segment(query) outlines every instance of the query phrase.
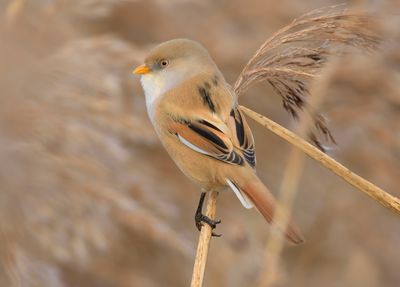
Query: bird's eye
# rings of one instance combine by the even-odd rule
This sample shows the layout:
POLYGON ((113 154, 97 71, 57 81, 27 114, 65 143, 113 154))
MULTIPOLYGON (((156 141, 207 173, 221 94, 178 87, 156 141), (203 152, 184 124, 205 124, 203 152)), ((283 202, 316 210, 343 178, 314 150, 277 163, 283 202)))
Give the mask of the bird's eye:
POLYGON ((165 59, 164 59, 160 61, 160 66, 163 68, 167 67, 169 63, 169 61, 165 59))

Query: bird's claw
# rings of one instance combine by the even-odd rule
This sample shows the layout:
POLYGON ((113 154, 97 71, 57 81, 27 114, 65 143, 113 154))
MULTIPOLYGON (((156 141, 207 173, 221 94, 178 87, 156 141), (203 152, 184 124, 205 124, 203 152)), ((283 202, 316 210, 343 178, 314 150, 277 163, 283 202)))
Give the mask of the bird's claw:
MULTIPOLYGON (((221 220, 214 220, 200 213, 201 214, 196 214, 195 219, 196 227, 200 232, 203 225, 203 223, 209 224, 208 225, 213 229, 217 228, 217 224, 221 223, 221 220)), ((214 230, 212 233, 213 238, 214 237, 221 237, 221 234, 214 233, 214 230)))
MULTIPOLYGON (((202 225, 203 227, 203 222, 207 224, 213 229, 215 229, 217 225, 217 224, 221 223, 221 220, 214 220, 205 215, 202 214, 202 208, 205 196, 205 193, 202 193, 200 199, 198 207, 196 211, 195 218, 195 223, 198 230, 201 231, 202 225)), ((212 236, 215 237, 221 237, 221 234, 217 234, 213 232, 212 231, 212 236)))

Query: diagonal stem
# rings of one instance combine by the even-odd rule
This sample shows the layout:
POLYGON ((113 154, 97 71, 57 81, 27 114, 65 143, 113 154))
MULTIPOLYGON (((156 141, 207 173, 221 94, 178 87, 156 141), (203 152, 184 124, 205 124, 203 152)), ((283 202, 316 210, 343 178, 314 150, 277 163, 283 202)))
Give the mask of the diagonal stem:
POLYGON ((396 214, 400 216, 400 202, 399 198, 395 197, 368 181, 354 173, 350 170, 313 146, 295 134, 271 120, 243 106, 239 106, 241 110, 254 120, 280 137, 284 139, 304 152, 309 156, 330 170, 353 186, 396 214))

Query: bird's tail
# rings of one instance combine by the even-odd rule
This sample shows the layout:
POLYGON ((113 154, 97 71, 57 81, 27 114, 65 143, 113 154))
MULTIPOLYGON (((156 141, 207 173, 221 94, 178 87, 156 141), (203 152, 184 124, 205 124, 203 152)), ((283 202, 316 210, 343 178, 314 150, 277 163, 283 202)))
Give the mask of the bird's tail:
MULTIPOLYGON (((235 180, 228 179, 227 181, 229 186, 231 187, 239 198, 243 205, 248 208, 252 207, 251 203, 255 205, 258 210, 269 223, 271 223, 273 219, 276 202, 275 198, 268 189, 254 173, 250 178, 248 177, 235 178, 235 180), (247 205, 245 204, 247 201, 247 205)), ((289 221, 285 234, 287 239, 293 243, 298 244, 303 243, 304 239, 300 231, 295 224, 289 221)))

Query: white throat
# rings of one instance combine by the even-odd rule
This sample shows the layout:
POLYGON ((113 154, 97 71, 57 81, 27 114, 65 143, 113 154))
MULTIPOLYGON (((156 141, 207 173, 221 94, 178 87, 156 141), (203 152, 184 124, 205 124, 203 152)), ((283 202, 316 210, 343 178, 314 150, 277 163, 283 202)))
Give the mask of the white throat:
POLYGON ((177 72, 169 71, 162 71, 155 73, 151 73, 142 75, 141 79, 141 83, 145 94, 147 111, 150 119, 153 121, 153 115, 155 103, 159 99, 168 91, 180 84, 185 80, 194 75, 194 73, 188 69, 187 71, 181 71, 177 72))
POLYGON ((148 75, 143 75, 141 78, 141 82, 145 95, 146 102, 147 112, 151 120, 153 120, 153 110, 155 101, 163 95, 168 89, 169 84, 165 81, 164 77, 156 76, 158 75, 146 74, 148 75))

